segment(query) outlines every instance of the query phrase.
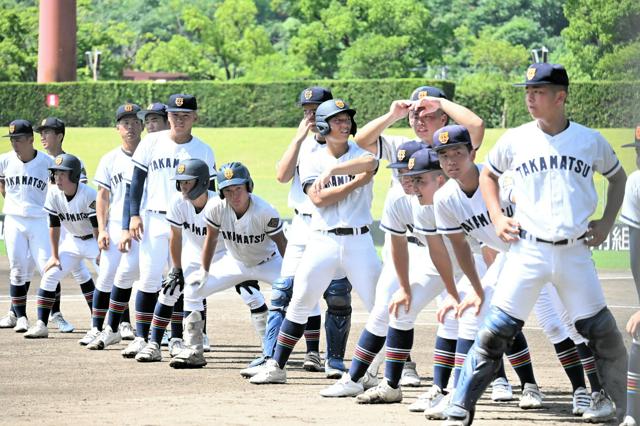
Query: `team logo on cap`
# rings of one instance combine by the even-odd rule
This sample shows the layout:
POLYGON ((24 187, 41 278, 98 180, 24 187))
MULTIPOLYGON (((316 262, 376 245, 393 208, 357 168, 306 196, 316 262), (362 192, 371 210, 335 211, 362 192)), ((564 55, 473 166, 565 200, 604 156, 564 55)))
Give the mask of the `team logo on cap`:
POLYGON ((177 172, 178 174, 182 174, 184 173, 186 168, 184 164, 179 164, 177 168, 177 172))
POLYGON ((428 95, 428 91, 424 90, 422 90, 418 92, 418 99, 422 99, 427 97, 428 95))
POLYGON ((230 168, 226 168, 224 171, 224 177, 227 179, 231 179, 233 177, 234 173, 232 169, 230 168))
POLYGON ((42 120, 41 125, 41 126, 45 126, 47 121, 47 120, 46 118, 42 120))
POLYGON ((401 150, 403 149, 399 150, 398 149, 397 157, 399 161, 401 161, 405 158, 406 154, 406 150, 401 150))
POLYGON ((56 157, 55 162, 55 164, 59 166, 60 165, 62 164, 63 160, 63 158, 61 157, 56 157))
POLYGON ((126 104, 124 107, 124 111, 127 112, 131 112, 133 109, 133 105, 131 104, 126 104))
POLYGON ((410 169, 410 170, 414 168, 415 164, 415 158, 410 158, 408 164, 408 169, 410 169))
POLYGON ((636 127, 635 132, 635 138, 636 140, 640 140, 640 125, 636 127))
POLYGON ((313 95, 313 91, 310 89, 306 89, 303 95, 306 100, 307 100, 311 99, 313 95))
POLYGON ((15 132, 15 125, 11 124, 9 127, 9 133, 11 133, 11 134, 15 132))
POLYGON ((526 77, 527 75, 527 80, 532 80, 534 77, 536 73, 536 68, 530 67, 527 71, 526 77))
POLYGON ((443 131, 438 135, 438 139, 440 142, 440 143, 444 144, 448 143, 449 139, 449 135, 448 131, 443 131))
POLYGON ((343 101, 338 99, 338 100, 335 101, 335 105, 339 108, 341 108, 341 109, 345 107, 345 105, 343 101))
POLYGON ((153 106, 153 104, 148 104, 150 105, 146 108, 149 110, 153 109, 154 104, 153 106))
POLYGON ((184 102, 184 98, 182 97, 177 97, 175 100, 175 102, 176 106, 180 107, 182 106, 184 102))

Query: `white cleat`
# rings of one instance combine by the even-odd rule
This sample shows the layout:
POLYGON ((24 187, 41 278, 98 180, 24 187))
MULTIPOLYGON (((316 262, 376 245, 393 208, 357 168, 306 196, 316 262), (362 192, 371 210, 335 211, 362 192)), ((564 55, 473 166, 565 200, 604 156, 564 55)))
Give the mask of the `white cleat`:
POLYGON ((146 345, 146 341, 141 337, 136 337, 126 348, 121 351, 121 355, 126 358, 134 358, 146 345))
POLYGON ((75 327, 64 318, 61 312, 57 312, 51 315, 49 319, 49 323, 55 324, 60 332, 65 333, 70 333, 74 331, 75 327))
POLYGON ((582 417, 586 422, 597 423, 608 421, 615 417, 616 412, 615 407, 610 397, 606 394, 604 390, 592 393, 592 399, 590 407, 585 411, 582 417))
POLYGON ((170 339, 168 347, 170 355, 172 358, 178 355, 182 350, 186 348, 186 346, 182 338, 174 338, 170 339))
POLYGON ((403 387, 420 387, 420 377, 417 371, 415 362, 409 361, 411 362, 406 362, 403 368, 401 377, 399 385, 403 387))
POLYGON ((342 360, 336 359, 332 359, 328 358, 325 360, 324 369, 326 378, 331 379, 340 379, 345 372, 345 368, 342 360))
POLYGON ((321 357, 319 352, 313 351, 305 353, 303 365, 303 369, 310 372, 323 372, 324 368, 321 357))
POLYGON ((211 346, 210 341, 207 335, 205 333, 203 336, 203 351, 206 352, 211 352, 211 346))
POLYGON ((436 385, 432 385, 432 387, 426 392, 418 396, 417 400, 409 406, 409 412, 423 412, 428 409, 434 408, 445 396, 440 387, 436 385))
POLYGON ((433 407, 425 409, 424 412, 425 418, 432 420, 445 420, 446 418, 444 411, 448 408, 453 397, 453 391, 452 391, 442 397, 433 407))
POLYGON ((248 381, 253 384, 282 384, 286 383, 286 371, 284 368, 280 368, 277 362, 273 359, 269 359, 266 363, 265 367, 257 374, 248 381))
POLYGON ((633 417, 630 416, 626 416, 623 421, 619 426, 637 426, 637 424, 633 417))
POLYGON ((592 400, 590 395, 584 387, 580 387, 575 390, 573 397, 573 407, 572 411, 573 415, 578 416, 582 416, 587 409, 589 409, 592 400))
POLYGON ((13 328, 15 327, 17 322, 17 318, 13 311, 9 311, 6 316, 5 316, 1 319, 0 320, 0 328, 13 328))
POLYGON ((91 343, 97 338, 100 333, 98 329, 94 327, 87 332, 84 337, 78 340, 78 343, 83 346, 86 346, 91 343))
POLYGON ((266 366, 266 362, 267 360, 266 359, 263 363, 256 365, 248 367, 240 371, 240 375, 245 378, 250 378, 256 375, 262 371, 266 366))
POLYGON ((12 329, 16 332, 22 333, 26 332, 29 328, 29 322, 26 316, 22 316, 24 317, 17 318, 16 325, 12 329))
POLYGON ((362 382, 363 388, 365 391, 372 388, 377 387, 380 382, 380 381, 377 376, 377 374, 375 374, 367 370, 362 378, 362 382))
POLYGON ((519 407, 522 409, 538 409, 543 407, 543 401, 544 395, 540 391, 536 384, 529 383, 525 383, 519 403, 519 407))
POLYGON ((377 387, 372 388, 357 396, 355 399, 357 404, 381 404, 398 403, 402 401, 402 392, 400 386, 397 388, 392 388, 386 379, 383 379, 377 387))
POLYGON ((119 332, 121 337, 121 340, 125 340, 129 341, 135 339, 135 334, 132 326, 131 323, 127 322, 121 322, 118 327, 119 332))
POLYGON ((46 326, 42 320, 38 320, 35 325, 28 329, 23 335, 26 338, 48 338, 48 329, 47 324, 46 326))
POLYGON ((324 397, 354 397, 363 393, 364 392, 364 388, 362 383, 362 379, 357 382, 352 381, 351 376, 345 372, 342 376, 337 382, 330 386, 320 391, 320 395, 324 397))
POLYGON ((492 383, 492 390, 491 397, 492 401, 497 402, 505 402, 514 400, 513 395, 512 388, 508 381, 503 377, 497 377, 492 383))
POLYGON ((108 324, 99 335, 91 343, 87 345, 87 349, 92 350, 102 350, 109 346, 119 343, 122 339, 120 332, 114 332, 108 324))
POLYGON ((152 342, 147 343, 145 347, 139 352, 135 355, 135 360, 139 362, 160 362, 162 359, 160 347, 156 342, 150 341, 152 342))

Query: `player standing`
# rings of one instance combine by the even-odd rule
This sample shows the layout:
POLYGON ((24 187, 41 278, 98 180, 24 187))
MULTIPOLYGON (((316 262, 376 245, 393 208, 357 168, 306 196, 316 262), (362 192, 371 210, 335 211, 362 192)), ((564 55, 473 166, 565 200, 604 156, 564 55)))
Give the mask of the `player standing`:
POLYGON ((165 104, 159 102, 155 102, 149 105, 147 109, 138 111, 137 116, 143 122, 144 126, 148 133, 152 133, 160 131, 169 130, 170 126, 168 120, 167 108, 165 104))

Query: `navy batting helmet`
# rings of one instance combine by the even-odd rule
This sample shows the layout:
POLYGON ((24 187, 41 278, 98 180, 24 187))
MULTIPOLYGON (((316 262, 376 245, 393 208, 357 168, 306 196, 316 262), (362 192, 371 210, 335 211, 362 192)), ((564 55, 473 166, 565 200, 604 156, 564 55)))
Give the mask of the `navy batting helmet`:
POLYGON ((51 181, 53 182, 53 172, 57 170, 68 171, 70 180, 74 183, 78 183, 81 175, 82 167, 80 160, 76 157, 70 154, 61 154, 56 156, 54 160, 54 164, 49 168, 51 181))
POLYGON ((234 185, 247 184, 247 192, 252 192, 254 185, 249 172, 248 168, 239 162, 230 162, 221 166, 217 173, 217 179, 220 199, 224 199, 223 190, 225 188, 234 185))
POLYGON ((319 133, 324 136, 330 133, 330 126, 328 122, 330 118, 331 118, 338 114, 345 112, 349 114, 352 120, 352 124, 350 134, 355 135, 357 130, 357 126, 354 118, 356 111, 350 108, 348 104, 340 99, 324 101, 317 109, 315 115, 315 123, 319 133))
POLYGON ((197 180, 194 186, 188 194, 189 199, 194 200, 207 191, 209 184, 209 167, 205 162, 199 159, 192 158, 181 161, 177 166, 175 176, 170 179, 176 180, 176 189, 180 192, 180 181, 197 180))

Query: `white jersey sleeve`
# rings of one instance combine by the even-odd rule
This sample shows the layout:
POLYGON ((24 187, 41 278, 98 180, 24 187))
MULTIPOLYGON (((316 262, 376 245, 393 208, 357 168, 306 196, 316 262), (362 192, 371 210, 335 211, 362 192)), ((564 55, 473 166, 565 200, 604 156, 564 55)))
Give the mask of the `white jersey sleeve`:
POLYGON ((288 196, 288 206, 293 209, 297 210, 299 213, 308 214, 312 214, 314 208, 313 205, 303 190, 300 174, 300 165, 301 159, 320 149, 326 148, 326 144, 323 142, 319 142, 315 139, 315 135, 311 133, 302 143, 298 155, 297 161, 291 186, 288 196))
POLYGON ((57 216, 60 220, 61 226, 72 235, 80 237, 88 236, 93 234, 93 226, 91 223, 91 218, 96 216, 96 190, 82 183, 79 183, 77 192, 71 200, 67 200, 64 192, 53 186, 49 190, 44 210, 50 215, 57 216))
POLYGON ((48 168, 54 163, 49 156, 37 151, 34 158, 26 163, 22 162, 13 150, 0 156, 0 180, 4 182, 5 192, 3 214, 26 217, 41 218, 47 216, 43 209, 47 194, 49 178, 48 168))
POLYGON ((636 228, 640 228, 640 170, 636 170, 628 176, 626 183, 624 199, 620 213, 620 221, 629 226, 636 228))
MULTIPOLYGON (((409 137, 401 136, 383 135, 378 136, 377 145, 377 153, 376 158, 379 160, 385 160, 389 163, 397 162, 397 151, 400 145, 411 140, 409 137)), ((399 169, 392 169, 392 185, 399 183, 399 169)))
POLYGON ((438 233, 436 223, 434 207, 433 205, 420 205, 416 196, 411 198, 412 211, 414 223, 414 229, 416 233, 427 235, 437 235, 438 233))
POLYGON ((391 188, 387 194, 379 227, 384 232, 399 236, 405 235, 413 229, 413 218, 410 199, 410 196, 405 194, 401 186, 398 185, 391 188))
POLYGON ((99 187, 107 189, 110 193, 109 215, 108 218, 109 222, 114 222, 121 223, 126 187, 126 176, 130 174, 132 167, 131 156, 126 153, 119 147, 102 156, 98 166, 94 178, 94 183, 99 187))

